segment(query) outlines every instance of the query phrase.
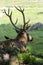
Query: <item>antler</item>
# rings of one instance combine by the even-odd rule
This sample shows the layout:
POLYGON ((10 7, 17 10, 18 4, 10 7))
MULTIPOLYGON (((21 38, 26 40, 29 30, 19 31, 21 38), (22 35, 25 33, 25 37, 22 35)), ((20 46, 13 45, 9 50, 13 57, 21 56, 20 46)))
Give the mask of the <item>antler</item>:
POLYGON ((18 18, 15 23, 16 24, 13 23, 12 18, 12 10, 11 13, 9 8, 7 13, 5 9, 4 8, 4 13, 9 17, 10 21, 15 28, 16 29, 18 29, 19 31, 19 29, 16 25, 18 21, 18 18))
MULTIPOLYGON (((28 25, 28 24, 30 20, 30 19, 26 22, 25 20, 24 9, 22 9, 19 5, 19 8, 18 8, 15 6, 16 9, 22 13, 23 17, 23 23, 24 23, 23 27, 24 31, 26 28, 27 30, 26 25, 28 25)), ((28 27, 29 29, 29 26, 28 27)))

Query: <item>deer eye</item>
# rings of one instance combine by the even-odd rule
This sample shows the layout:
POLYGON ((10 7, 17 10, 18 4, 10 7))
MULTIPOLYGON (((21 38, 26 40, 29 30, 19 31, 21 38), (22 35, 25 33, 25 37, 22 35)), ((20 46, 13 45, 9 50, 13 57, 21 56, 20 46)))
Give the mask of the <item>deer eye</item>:
POLYGON ((23 32, 20 33, 23 34, 23 32))
POLYGON ((23 31, 22 34, 24 33, 23 31))

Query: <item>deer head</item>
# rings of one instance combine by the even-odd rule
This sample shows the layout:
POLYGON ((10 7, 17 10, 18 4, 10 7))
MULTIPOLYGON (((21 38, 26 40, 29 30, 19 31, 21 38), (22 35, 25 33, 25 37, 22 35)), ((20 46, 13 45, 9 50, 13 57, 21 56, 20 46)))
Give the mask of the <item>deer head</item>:
MULTIPOLYGON (((15 7, 20 13, 21 11, 21 13, 23 17, 23 27, 22 28, 18 28, 16 25, 18 21, 18 18, 15 23, 16 24, 13 23, 12 16, 12 11, 10 12, 9 8, 8 10, 8 14, 5 9, 4 12, 9 18, 11 23, 15 28, 15 29, 18 34, 16 38, 15 39, 21 43, 23 44, 21 50, 23 51, 24 51, 27 43, 27 42, 32 41, 33 37, 32 39, 32 36, 27 33, 27 29, 28 30, 30 26, 28 24, 30 20, 29 20, 26 22, 25 20, 24 9, 23 10, 20 6, 18 9, 15 5, 15 7), (24 50, 23 50, 23 49, 24 49, 24 50)), ((22 22, 22 21, 21 20, 21 22, 22 22)))

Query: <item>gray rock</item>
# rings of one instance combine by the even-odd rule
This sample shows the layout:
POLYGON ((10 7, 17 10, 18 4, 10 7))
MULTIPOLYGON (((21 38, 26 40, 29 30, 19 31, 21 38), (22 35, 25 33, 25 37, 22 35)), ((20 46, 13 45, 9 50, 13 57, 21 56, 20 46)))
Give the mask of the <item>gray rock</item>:
POLYGON ((39 30, 42 26, 43 28, 43 24, 39 22, 37 23, 32 25, 29 30, 39 30))

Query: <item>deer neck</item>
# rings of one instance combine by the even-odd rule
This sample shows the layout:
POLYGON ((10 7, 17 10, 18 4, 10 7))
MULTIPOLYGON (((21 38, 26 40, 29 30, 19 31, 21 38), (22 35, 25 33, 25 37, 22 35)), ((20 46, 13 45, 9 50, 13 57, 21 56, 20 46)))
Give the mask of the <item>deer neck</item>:
POLYGON ((15 39, 21 43, 25 44, 26 46, 27 42, 27 37, 18 37, 20 36, 16 37, 17 38, 15 39))

